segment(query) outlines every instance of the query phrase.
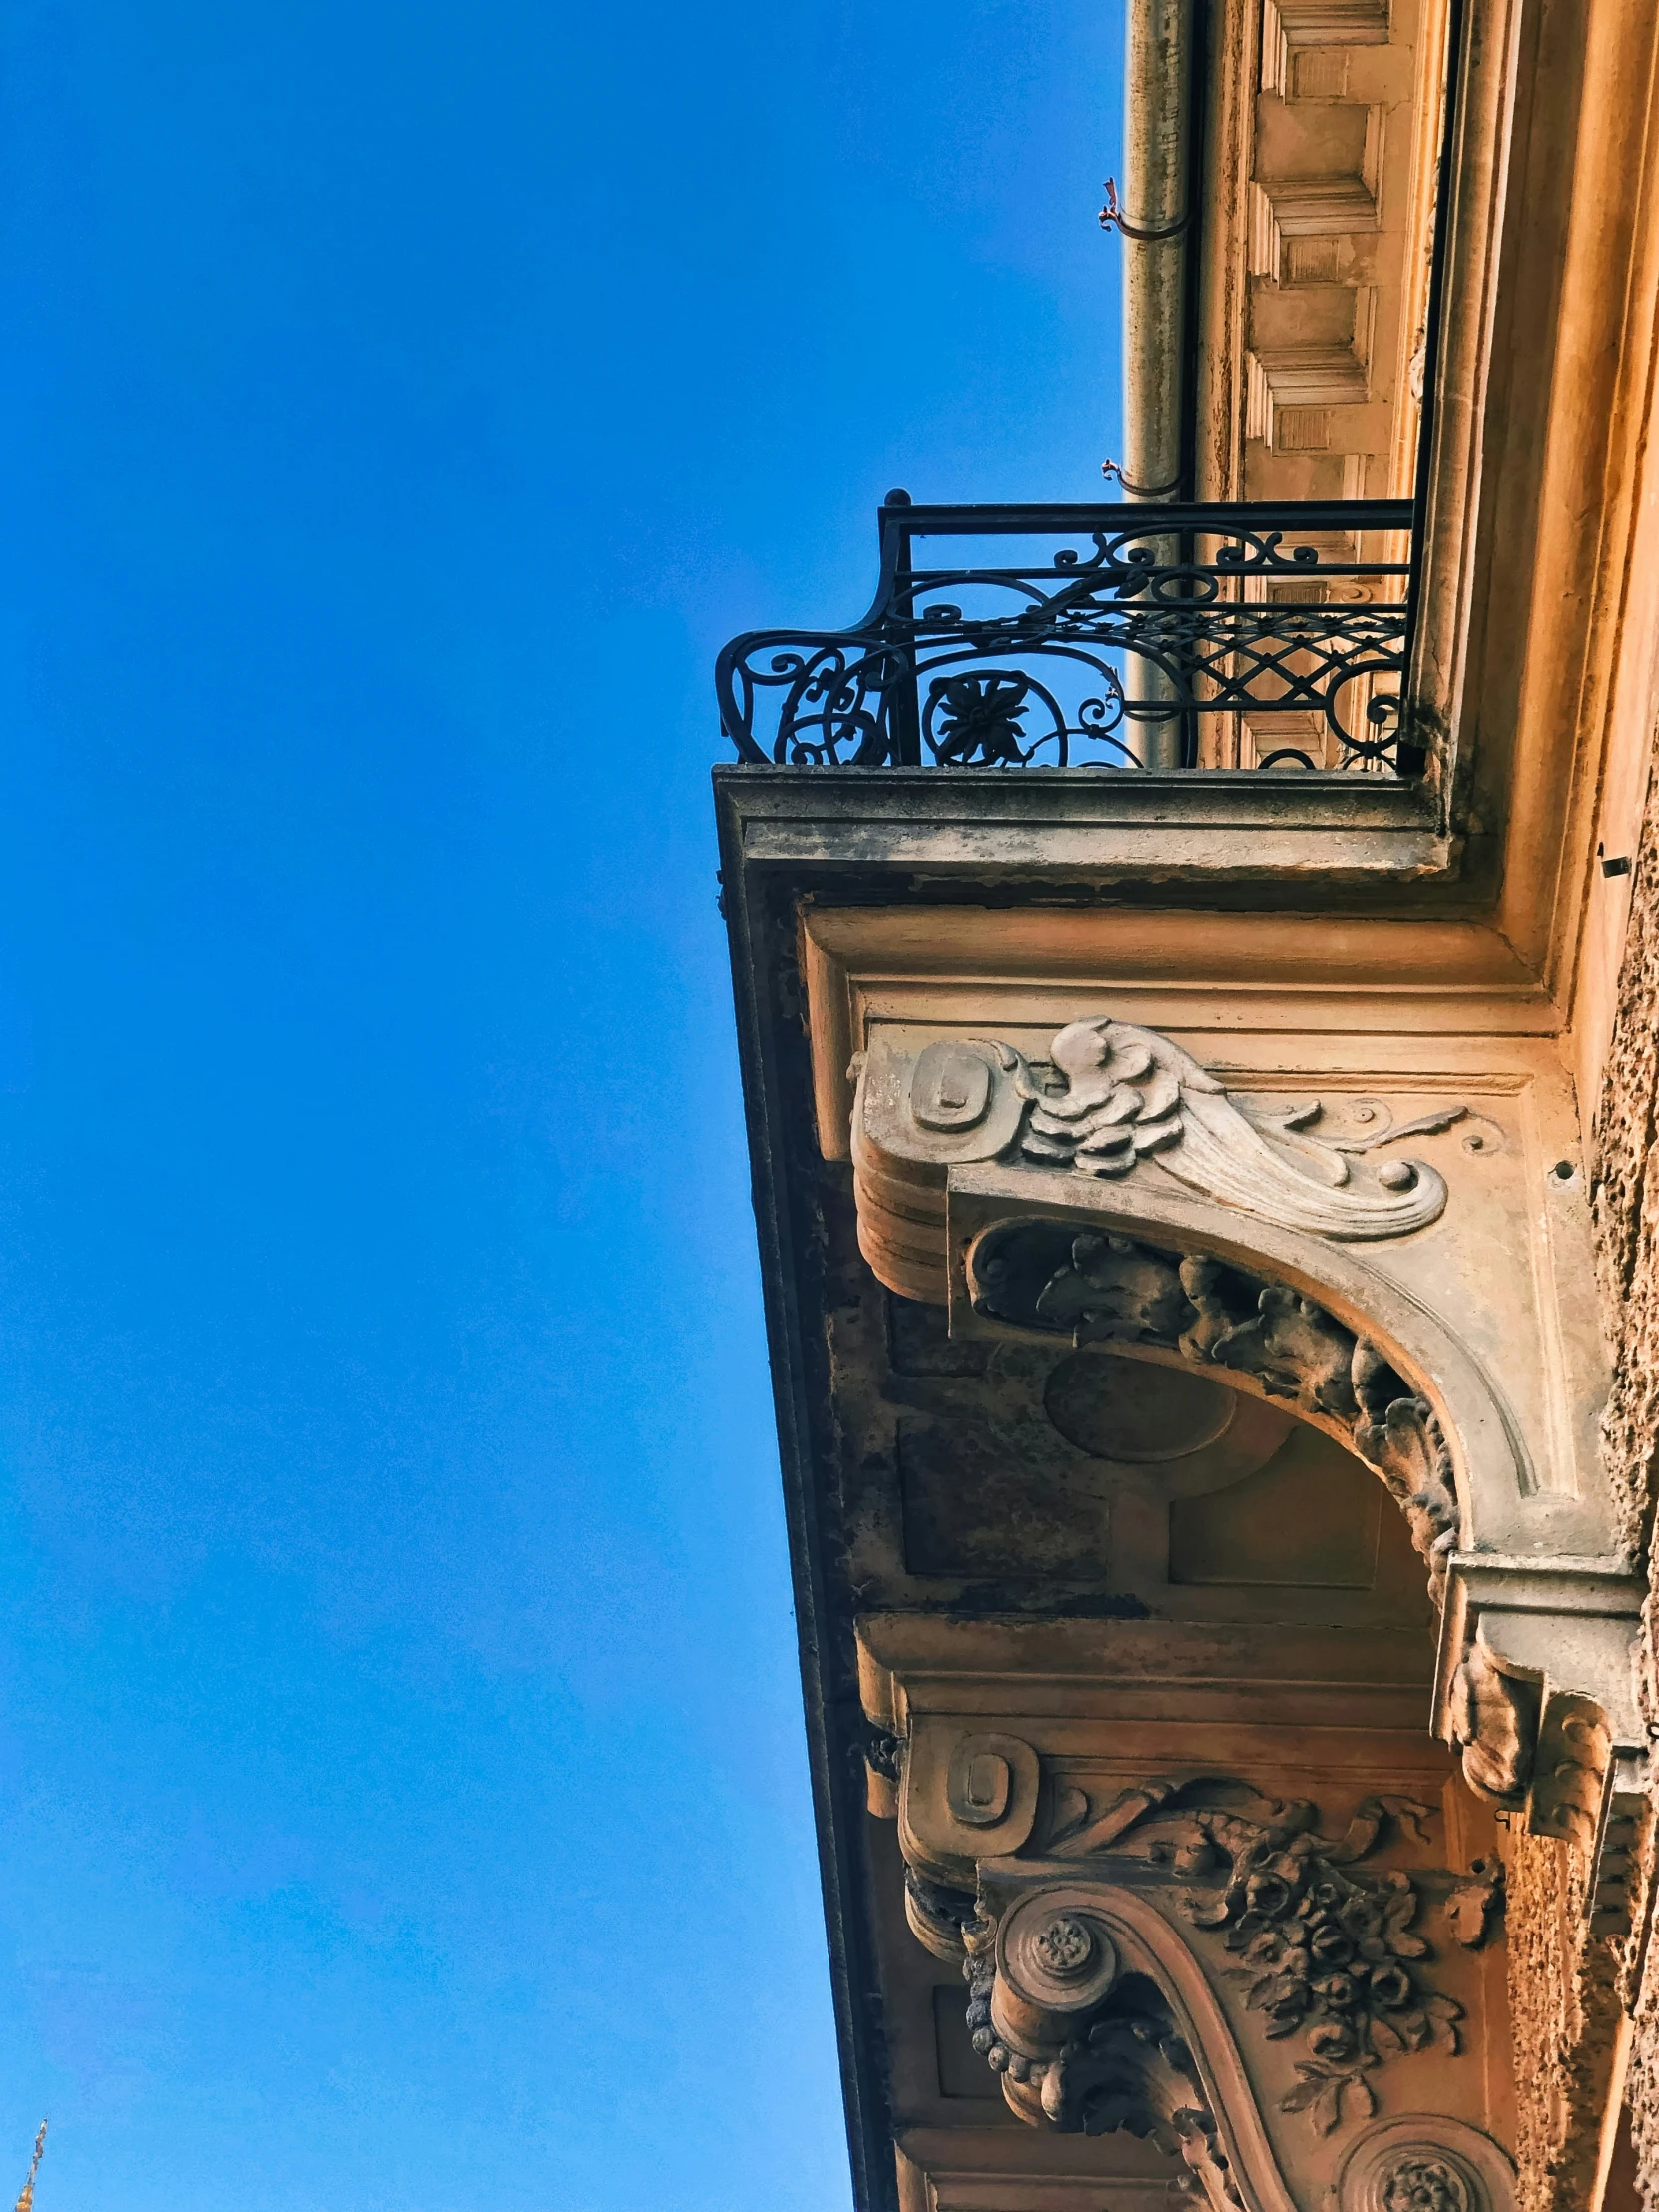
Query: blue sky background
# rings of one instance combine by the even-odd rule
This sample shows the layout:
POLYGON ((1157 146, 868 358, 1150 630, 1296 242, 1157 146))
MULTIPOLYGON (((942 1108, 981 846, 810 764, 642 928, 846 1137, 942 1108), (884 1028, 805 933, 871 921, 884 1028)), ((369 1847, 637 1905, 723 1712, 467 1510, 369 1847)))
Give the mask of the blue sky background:
POLYGON ((873 504, 890 483, 927 498, 1095 497, 1115 429, 1116 252, 1092 220, 1116 146, 1116 0, 742 0, 600 8, 516 0, 13 0, 0 33, 0 2193, 50 2111, 38 2212, 841 2212, 848 2200, 708 798, 713 652, 743 626, 854 617, 873 581, 873 504))

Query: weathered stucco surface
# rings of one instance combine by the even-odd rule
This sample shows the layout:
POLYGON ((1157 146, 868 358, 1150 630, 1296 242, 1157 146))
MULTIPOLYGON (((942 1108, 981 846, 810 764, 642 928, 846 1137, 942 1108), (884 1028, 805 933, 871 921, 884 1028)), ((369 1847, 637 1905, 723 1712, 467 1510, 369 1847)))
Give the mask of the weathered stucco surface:
POLYGON ((1522 2212, 1579 2212, 1592 2203, 1604 2114, 1615 2068, 1623 2012, 1619 1986, 1624 1944, 1588 1935, 1585 1855, 1567 1842, 1516 1834, 1509 1857, 1509 1992, 1516 2052, 1518 2197, 1522 2212))
MULTIPOLYGON (((1603 1426, 1605 1458, 1625 1542, 1652 1567, 1656 1453, 1659 1449, 1659 779, 1650 789, 1634 871, 1629 925, 1619 978, 1616 1019, 1592 1126, 1592 1206, 1603 1321, 1613 1356, 1613 1382, 1603 1426)), ((1627 1945, 1609 1946, 1633 1989, 1635 2016, 1626 2086, 1642 2191, 1650 2205, 1659 2204, 1659 1977, 1648 1969, 1641 1936, 1627 1945)), ((1523 2052, 1548 2064, 1547 2038, 1584 2034, 1589 2017, 1610 1995, 1602 1958, 1565 1959, 1563 1945, 1556 1951, 1550 1980, 1533 1993, 1523 2052)), ((1638 1686, 1642 1711, 1650 1733, 1659 1727, 1659 1655, 1655 1648, 1655 1601, 1651 1595, 1644 1611, 1638 1686)))
POLYGON ((1619 1506, 1623 1538, 1638 1554, 1647 1552, 1653 1519, 1655 1451, 1659 1441, 1659 1157, 1654 1142, 1659 1103, 1659 790, 1658 783, 1649 801, 1634 876, 1629 929, 1620 978, 1617 1015, 1593 1125, 1592 1205, 1604 1324, 1614 1356, 1614 1379, 1604 1423, 1606 1462, 1619 1506))

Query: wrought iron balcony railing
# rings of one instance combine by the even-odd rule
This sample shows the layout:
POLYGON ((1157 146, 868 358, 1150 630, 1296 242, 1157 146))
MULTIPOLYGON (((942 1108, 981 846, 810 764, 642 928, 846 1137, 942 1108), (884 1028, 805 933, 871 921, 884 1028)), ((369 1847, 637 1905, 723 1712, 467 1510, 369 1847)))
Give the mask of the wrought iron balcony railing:
POLYGON ((1402 500, 1239 505, 921 506, 894 492, 879 511, 881 566, 876 600, 862 622, 844 631, 769 630, 741 635, 719 655, 716 678, 723 728, 743 762, 855 767, 1089 765, 1111 768, 1303 767, 1421 773, 1423 753, 1401 736, 1400 709, 1411 614, 1411 502, 1402 500), (974 540, 967 563, 921 566, 915 557, 921 540, 974 540))

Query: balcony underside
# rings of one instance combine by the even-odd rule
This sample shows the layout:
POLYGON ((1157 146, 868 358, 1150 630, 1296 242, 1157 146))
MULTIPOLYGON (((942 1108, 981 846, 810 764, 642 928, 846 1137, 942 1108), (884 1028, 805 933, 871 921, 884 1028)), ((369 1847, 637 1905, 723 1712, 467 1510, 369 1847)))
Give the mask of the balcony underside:
POLYGON ((1336 886, 1389 885, 1448 875, 1453 860, 1432 790, 1389 777, 1290 770, 1276 773, 1027 769, 1015 775, 949 768, 863 770, 730 766, 715 771, 716 788, 747 866, 805 868, 831 878, 874 875, 941 887, 970 879, 978 889, 1042 886, 1041 895, 1092 894, 1103 887, 1181 883, 1208 900, 1221 899, 1229 884, 1259 885, 1277 878, 1336 886))

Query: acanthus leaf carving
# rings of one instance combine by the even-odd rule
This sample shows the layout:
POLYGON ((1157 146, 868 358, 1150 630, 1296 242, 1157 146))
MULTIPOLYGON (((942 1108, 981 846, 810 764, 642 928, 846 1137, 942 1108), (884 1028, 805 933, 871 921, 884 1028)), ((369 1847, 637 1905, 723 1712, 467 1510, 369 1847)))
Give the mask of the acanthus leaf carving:
POLYGON ((1359 1411, 1351 1378, 1356 1339, 1311 1300, 1282 1285, 1267 1283, 1258 1290, 1255 1311, 1247 1319, 1221 1326, 1227 1303, 1217 1287, 1226 1279, 1220 1263, 1200 1256, 1182 1261, 1179 1278, 1200 1319, 1200 1330, 1184 1332, 1183 1337, 1207 1342, 1209 1361, 1253 1376, 1270 1394, 1294 1398, 1306 1410, 1322 1412, 1340 1420, 1354 1421, 1359 1411))
POLYGON ((1080 1791, 1067 1791, 1067 1800, 1081 1800, 1080 1808, 1068 1801, 1067 1812, 1076 1812, 1076 1821, 1051 1834, 1048 1849, 1054 1856, 1081 1857, 1106 1848, 1149 1812, 1161 1806, 1177 1793, 1179 1785, 1167 1779, 1154 1779, 1121 1793, 1092 1821, 1088 1797, 1080 1791))
POLYGON ((1458 1511, 1449 1450, 1431 1405, 1423 1398, 1405 1395, 1382 1399, 1379 1386, 1384 1376, 1394 1388, 1399 1384, 1374 1348, 1363 1344, 1356 1347, 1354 1368, 1356 1383, 1366 1409, 1354 1427, 1354 1445, 1358 1455, 1380 1475, 1406 1518, 1414 1546, 1428 1564, 1437 1605, 1443 1585, 1446 1559, 1458 1541, 1458 1511))
POLYGON ((1392 1157, 1358 1184, 1352 1163, 1402 1137, 1438 1133, 1467 1115, 1462 1103, 1351 1137, 1315 1135, 1324 1105, 1312 1099, 1267 1112, 1248 1110, 1186 1050, 1158 1032, 1105 1016, 1072 1021, 1053 1037, 1047 1061, 1032 1061, 1002 1040, 985 1039, 926 1048, 915 1064, 908 1112, 918 1132, 936 1132, 954 1144, 988 1116, 1001 1130, 1006 1120, 991 1113, 996 1082, 1011 1086, 1025 1108, 1011 1143, 998 1149, 1035 1165, 1108 1180, 1129 1175, 1150 1158, 1182 1184, 1212 1200, 1299 1230, 1340 1240, 1369 1240, 1409 1234, 1439 1218, 1448 1197, 1443 1177, 1424 1161, 1392 1157), (944 1049, 957 1071, 947 1100, 938 1095, 944 1049), (982 1064, 988 1080, 958 1064, 973 1058, 975 1046, 993 1057, 982 1064))
POLYGON ((1491 1802, 1512 1806, 1523 1801, 1532 1775, 1537 1736, 1539 1694, 1533 1685, 1514 1679, 1498 1668, 1478 1640, 1471 1644, 1453 1677, 1450 1690, 1451 1739, 1459 1752, 1464 1778, 1475 1793, 1491 1802))
POLYGON ((1367 2055, 1333 2059, 1320 2058, 1295 2063, 1299 2084, 1280 2100, 1280 2109, 1289 2113, 1308 2112, 1317 2134, 1329 2137, 1347 2117, 1372 2117, 1376 2112, 1376 2096, 1366 2075, 1377 2059, 1367 2055))
POLYGON ((1097 1336, 1123 1341, 1167 1344, 1178 1338, 1187 1303, 1180 1277, 1167 1258, 1121 1236, 1083 1232, 1072 1239, 1069 1270, 1058 1271, 1040 1293, 1036 1311, 1042 1325, 1072 1333, 1081 1342, 1097 1336))
POLYGON ((1346 1427, 1352 1448, 1382 1479, 1402 1513, 1427 1570, 1431 1601, 1442 1606, 1447 1558, 1458 1541, 1458 1506, 1450 1452, 1432 1406, 1414 1393, 1382 1353, 1305 1295, 1205 1254, 1164 1252, 1129 1238, 1050 1222, 1012 1221, 988 1232, 973 1253, 971 1285, 977 1310, 994 1318, 1072 1336, 1073 1341, 1147 1345, 1174 1352, 1195 1367, 1224 1368, 1251 1378, 1267 1395, 1293 1402, 1299 1411, 1346 1427))
POLYGON ((1054 1814, 1049 1837, 1049 1850, 1054 1852, 1089 1820, 1090 1802, 1086 1793, 1072 1786, 1061 1786, 1055 1791, 1054 1814))

